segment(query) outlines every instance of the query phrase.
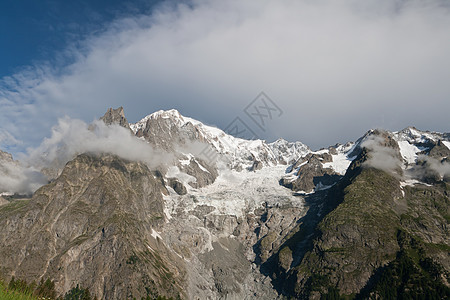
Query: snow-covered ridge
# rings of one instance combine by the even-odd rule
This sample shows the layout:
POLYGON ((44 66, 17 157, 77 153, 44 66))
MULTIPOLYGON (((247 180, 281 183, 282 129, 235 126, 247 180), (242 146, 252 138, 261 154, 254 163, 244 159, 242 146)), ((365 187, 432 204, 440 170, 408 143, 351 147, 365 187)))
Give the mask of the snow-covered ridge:
POLYGON ((450 141, 443 141, 443 143, 450 151, 450 141))
POLYGON ((398 141, 407 141, 407 142, 416 144, 423 143, 436 142, 443 139, 443 133, 424 131, 419 130, 414 127, 408 127, 400 131, 393 132, 394 137, 398 141))
POLYGON ((413 127, 409 127, 397 132, 393 132, 394 139, 396 140, 398 144, 400 149, 400 153, 407 165, 412 165, 418 160, 419 154, 429 150, 430 145, 432 145, 440 141, 448 148, 450 149, 450 142, 446 136, 442 133, 425 131, 421 131, 413 127))
POLYGON ((136 134, 140 129, 144 129, 146 126, 148 120, 151 119, 155 119, 159 118, 170 119, 177 123, 180 127, 186 123, 187 123, 184 119, 184 118, 177 110, 173 109, 165 111, 166 110, 160 110, 146 116, 139 121, 135 123, 131 123, 129 124, 132 131, 136 134))
POLYGON ((187 127, 189 123, 196 128, 201 140, 205 141, 209 144, 219 153, 226 156, 232 164, 239 164, 245 167, 249 167, 253 161, 257 161, 261 162, 265 165, 275 165, 279 163, 286 164, 290 164, 300 157, 305 155, 311 151, 307 146, 300 142, 289 142, 283 139, 280 139, 272 143, 268 143, 263 140, 247 140, 235 137, 226 133, 222 130, 212 126, 206 125, 199 121, 192 118, 183 116, 175 109, 165 111, 160 110, 145 117, 136 123, 130 125, 131 130, 136 134, 139 130, 146 128, 148 120, 166 119, 170 120, 172 125, 180 128, 187 127))
POLYGON ((416 162, 419 153, 427 149, 428 148, 422 147, 418 147, 414 144, 404 140, 401 140, 397 142, 399 146, 400 150, 400 153, 407 164, 413 164, 416 162))
POLYGON ((344 175, 351 163, 356 157, 357 156, 351 156, 352 153, 355 147, 355 143, 346 143, 348 144, 336 146, 336 154, 332 154, 332 162, 329 162, 323 163, 323 168, 330 168, 334 170, 337 174, 344 175))

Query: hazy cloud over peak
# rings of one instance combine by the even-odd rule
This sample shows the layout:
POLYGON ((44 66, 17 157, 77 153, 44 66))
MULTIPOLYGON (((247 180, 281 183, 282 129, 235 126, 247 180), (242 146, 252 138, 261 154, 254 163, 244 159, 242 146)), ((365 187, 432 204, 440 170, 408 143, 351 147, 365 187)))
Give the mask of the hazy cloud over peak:
MULTIPOLYGON (((354 140, 370 128, 379 127, 395 131, 409 125, 428 130, 448 131, 450 60, 450 10, 446 1, 356 1, 352 0, 330 1, 204 1, 163 2, 149 15, 139 15, 115 21, 104 32, 75 43, 66 50, 69 64, 51 60, 47 63, 31 67, 26 71, 3 78, 0 87, 0 128, 26 146, 38 144, 60 117, 68 115, 88 122, 102 115, 107 107, 123 105, 128 120, 135 121, 156 110, 175 108, 185 115, 225 128, 261 90, 265 91, 285 113, 273 121, 265 132, 257 132, 259 136, 270 140, 282 136, 290 140, 299 140, 315 148, 349 140, 354 140)), ((16 151, 23 147, 13 148, 11 140, 0 141, 16 151)))

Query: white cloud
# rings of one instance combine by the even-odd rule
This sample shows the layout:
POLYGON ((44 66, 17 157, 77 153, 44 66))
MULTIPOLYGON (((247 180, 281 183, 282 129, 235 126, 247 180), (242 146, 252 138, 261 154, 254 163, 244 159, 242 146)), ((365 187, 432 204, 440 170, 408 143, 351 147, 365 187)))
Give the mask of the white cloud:
POLYGON ((279 136, 300 140, 314 147, 355 139, 369 128, 399 129, 411 124, 424 129, 448 131, 450 60, 450 10, 445 1, 387 1, 324 0, 320 1, 198 1, 187 4, 166 3, 150 15, 118 20, 106 31, 83 42, 81 48, 68 50, 75 63, 61 69, 59 65, 41 65, 3 80, 0 91, 0 127, 27 143, 37 144, 60 116, 67 115, 88 121, 101 115, 107 107, 123 105, 128 118, 134 121, 158 109, 176 108, 185 114, 223 128, 263 89, 285 112, 282 117, 273 121, 263 136, 270 139, 279 136))
POLYGON ((83 153, 89 153, 98 154, 107 153, 115 155, 127 160, 144 162, 152 169, 169 164, 175 160, 174 156, 154 149, 146 142, 132 135, 129 130, 118 125, 106 125, 101 121, 95 121, 89 125, 82 120, 66 117, 58 120, 58 124, 51 129, 51 137, 45 138, 37 148, 29 148, 27 153, 19 155, 20 163, 16 161, 0 161, 0 192, 21 193, 31 194, 38 188, 49 181, 41 172, 48 173, 52 176, 57 176, 67 162, 71 160, 77 155, 83 153))
POLYGON ((93 154, 108 153, 113 154, 125 159, 133 161, 141 161, 153 168, 173 160, 173 156, 154 149, 146 142, 133 136, 129 130, 116 124, 106 126, 103 121, 95 121, 89 125, 81 120, 66 117, 58 120, 58 124, 52 128, 52 134, 50 138, 46 138, 38 147, 29 149, 27 155, 22 155, 21 160, 38 169, 51 167, 52 168, 61 169, 66 163, 77 155, 83 153, 95 153, 93 154))
POLYGON ((361 142, 361 147, 366 148, 370 151, 369 153, 369 157, 363 164, 363 166, 376 168, 388 172, 394 172, 400 169, 402 163, 400 160, 398 151, 385 145, 385 140, 383 137, 375 135, 370 135, 362 144, 361 142))
POLYGON ((33 193, 37 189, 48 182, 45 176, 38 171, 34 168, 25 166, 17 162, 2 161, 0 164, 0 193, 8 193, 29 194, 33 193))

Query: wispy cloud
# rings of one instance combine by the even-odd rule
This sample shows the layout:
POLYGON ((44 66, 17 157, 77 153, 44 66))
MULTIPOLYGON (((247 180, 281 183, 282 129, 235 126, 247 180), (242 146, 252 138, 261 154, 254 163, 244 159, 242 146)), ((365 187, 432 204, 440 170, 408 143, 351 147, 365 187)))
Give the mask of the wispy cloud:
POLYGON ((50 167, 60 169, 70 160, 80 153, 93 153, 97 154, 106 153, 113 154, 125 159, 133 161, 141 161, 147 164, 149 167, 154 168, 162 164, 171 162, 174 158, 172 154, 165 153, 151 147, 149 143, 137 138, 127 129, 118 125, 107 125, 102 121, 95 121, 90 124, 78 119, 72 119, 68 117, 59 120, 57 125, 52 128, 52 133, 51 137, 45 139, 38 147, 29 149, 27 154, 20 157, 22 161, 38 169, 46 168, 50 167))
POLYGON ((8 192, 7 193, 29 194, 33 193, 37 189, 48 182, 46 177, 36 169, 32 167, 23 165, 18 162, 11 162, 1 162, 0 167, 0 193, 8 192))
POLYGON ((106 125, 101 120, 88 124, 81 120, 67 117, 58 120, 58 124, 52 128, 50 137, 44 139, 40 145, 34 148, 29 148, 27 152, 19 155, 20 162, 0 162, 0 192, 23 193, 30 194, 49 180, 42 173, 57 176, 67 162, 73 159, 76 155, 84 153, 101 154, 106 153, 116 155, 126 160, 143 162, 152 169, 172 163, 176 159, 173 155, 151 147, 149 143, 136 137, 126 128, 116 125, 106 125))
POLYGON ((450 9, 444 0, 418 1, 376 1, 332 0, 316 1, 213 1, 199 0, 186 3, 167 2, 154 11, 152 15, 118 20, 110 25, 109 30, 73 44, 82 45, 66 49, 71 63, 65 66, 51 61, 3 79, 0 86, 0 127, 27 145, 37 145, 61 116, 67 115, 88 121, 103 114, 106 107, 124 105, 128 119, 135 120, 158 109, 176 108, 187 115, 224 128, 235 115, 262 90, 266 91, 286 113, 273 123, 264 137, 271 139, 277 136, 300 140, 314 147, 327 145, 338 141, 353 140, 368 128, 379 127, 398 129, 412 124, 420 128, 442 131, 448 130, 450 59, 450 9))
POLYGON ((399 157, 399 152, 393 148, 385 145, 385 140, 383 137, 376 135, 370 135, 365 141, 361 143, 361 147, 369 149, 369 158, 362 165, 366 167, 371 167, 382 170, 388 172, 395 172, 399 170, 402 164, 402 162, 399 157))

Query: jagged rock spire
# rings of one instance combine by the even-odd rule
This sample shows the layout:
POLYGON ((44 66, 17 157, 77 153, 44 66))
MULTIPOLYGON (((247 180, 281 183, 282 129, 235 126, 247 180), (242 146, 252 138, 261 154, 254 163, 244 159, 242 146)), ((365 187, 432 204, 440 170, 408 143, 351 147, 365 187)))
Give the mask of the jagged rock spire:
POLYGON ((105 124, 109 125, 113 124, 117 124, 123 127, 130 129, 129 123, 125 117, 124 113, 124 109, 121 105, 118 109, 109 108, 107 111, 104 116, 100 118, 105 124))

